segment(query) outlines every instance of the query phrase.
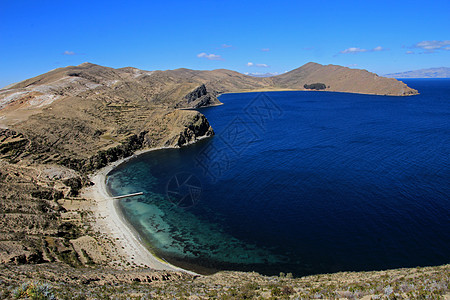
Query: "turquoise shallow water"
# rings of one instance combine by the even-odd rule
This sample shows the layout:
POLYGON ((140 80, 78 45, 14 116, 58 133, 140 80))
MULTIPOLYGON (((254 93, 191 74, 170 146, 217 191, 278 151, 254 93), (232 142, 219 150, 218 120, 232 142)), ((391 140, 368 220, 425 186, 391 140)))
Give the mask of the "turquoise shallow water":
POLYGON ((450 98, 450 80, 408 80, 408 84, 420 91, 422 95, 411 97, 390 97, 318 92, 283 92, 222 95, 220 99, 225 105, 202 110, 215 130, 216 136, 188 147, 149 152, 127 162, 108 174, 108 187, 113 195, 143 191, 145 195, 122 200, 120 204, 125 216, 157 254, 175 265, 202 272, 226 269, 237 270, 253 270, 267 274, 290 272, 299 275, 348 270, 369 270, 448 263, 450 259, 450 183, 450 98))
MULTIPOLYGON (((120 205, 127 219, 141 235, 155 254, 177 265, 202 272, 209 272, 220 269, 225 265, 236 265, 237 269, 241 265, 264 265, 268 263, 275 263, 283 261, 276 255, 265 249, 238 239, 226 231, 219 223, 214 222, 210 219, 197 216, 203 200, 193 207, 180 207, 167 200, 167 193, 164 187, 159 192, 158 181, 151 173, 154 168, 149 167, 148 159, 154 164, 159 164, 160 159, 166 159, 175 162, 173 155, 177 156, 178 149, 170 149, 149 154, 153 157, 146 158, 146 153, 138 159, 146 159, 139 163, 126 164, 120 167, 108 177, 108 185, 111 192, 115 195, 131 193, 135 191, 144 191, 144 195, 122 200, 120 205), (159 157, 155 161, 154 153, 159 157), (123 173, 120 168, 124 168, 123 173), (206 268, 201 265, 206 264, 206 268)), ((189 149, 194 150, 199 145, 195 145, 189 149)), ((211 213, 210 217, 220 217, 211 213)), ((208 214, 208 211, 202 211, 202 214, 208 214)))

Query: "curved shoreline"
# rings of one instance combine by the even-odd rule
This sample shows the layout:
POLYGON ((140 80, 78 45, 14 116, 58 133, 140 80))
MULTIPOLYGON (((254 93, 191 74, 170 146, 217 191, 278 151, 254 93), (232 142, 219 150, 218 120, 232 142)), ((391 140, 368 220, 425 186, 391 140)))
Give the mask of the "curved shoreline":
MULTIPOLYGON (((95 223, 99 228, 101 232, 106 234, 114 241, 116 249, 126 261, 132 265, 150 268, 155 270, 180 271, 194 275, 198 275, 197 273, 177 267, 167 262, 153 254, 143 243, 138 233, 125 218, 120 210, 117 206, 117 199, 113 199, 109 193, 106 186, 106 179, 108 174, 115 168, 125 162, 139 155, 152 151, 164 149, 171 149, 168 147, 161 147, 137 151, 134 155, 117 161, 99 170, 90 176, 90 180, 95 184, 83 190, 83 197, 92 199, 95 204, 93 210, 95 217, 95 223)), ((205 137, 200 137, 197 141, 205 137)))

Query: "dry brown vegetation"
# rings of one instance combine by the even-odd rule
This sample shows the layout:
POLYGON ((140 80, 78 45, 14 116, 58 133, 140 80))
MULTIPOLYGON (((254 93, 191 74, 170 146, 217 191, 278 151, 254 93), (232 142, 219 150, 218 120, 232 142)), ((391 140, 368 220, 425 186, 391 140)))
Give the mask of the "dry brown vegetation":
POLYGON ((448 287, 450 266, 402 269, 373 272, 347 272, 308 276, 300 278, 292 278, 289 274, 267 277, 256 273, 222 272, 208 276, 195 276, 177 272, 154 271, 142 269, 125 271, 105 268, 68 268, 63 265, 54 263, 52 264, 11 266, 13 265, 0 265, 0 298, 24 296, 23 290, 46 291, 51 296, 60 299, 145 299, 151 298, 164 299, 441 299, 446 299, 450 296, 448 287))

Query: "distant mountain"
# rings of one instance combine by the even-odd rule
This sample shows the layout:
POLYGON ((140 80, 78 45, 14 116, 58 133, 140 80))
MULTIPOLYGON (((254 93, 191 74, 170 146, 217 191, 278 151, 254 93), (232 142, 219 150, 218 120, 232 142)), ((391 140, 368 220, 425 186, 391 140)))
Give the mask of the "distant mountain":
POLYGON ((392 78, 450 78, 450 68, 446 67, 440 67, 438 68, 434 68, 422 69, 411 71, 395 73, 387 74, 386 73, 385 77, 392 78))

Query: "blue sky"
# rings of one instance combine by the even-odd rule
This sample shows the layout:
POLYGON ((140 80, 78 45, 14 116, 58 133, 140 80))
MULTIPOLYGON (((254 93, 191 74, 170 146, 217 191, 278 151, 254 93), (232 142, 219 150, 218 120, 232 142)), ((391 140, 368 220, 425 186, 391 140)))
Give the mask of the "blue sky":
POLYGON ((291 70, 311 61, 323 64, 334 64, 365 69, 380 74, 441 66, 450 67, 450 23, 447 18, 450 11, 450 0, 426 1, 264 1, 226 0, 216 1, 132 1, 45 1, 0 0, 0 86, 23 80, 55 68, 76 65, 86 61, 115 68, 129 66, 147 70, 184 68, 199 69, 214 69, 223 68, 252 73, 280 73, 291 70))

